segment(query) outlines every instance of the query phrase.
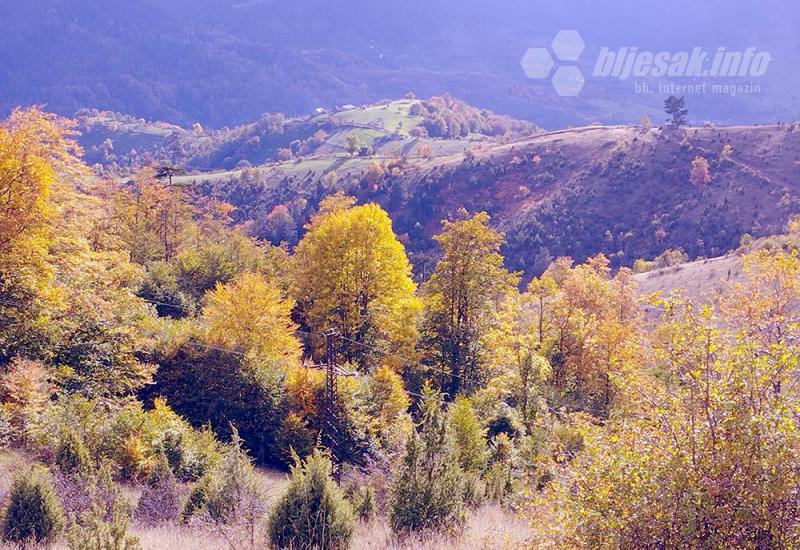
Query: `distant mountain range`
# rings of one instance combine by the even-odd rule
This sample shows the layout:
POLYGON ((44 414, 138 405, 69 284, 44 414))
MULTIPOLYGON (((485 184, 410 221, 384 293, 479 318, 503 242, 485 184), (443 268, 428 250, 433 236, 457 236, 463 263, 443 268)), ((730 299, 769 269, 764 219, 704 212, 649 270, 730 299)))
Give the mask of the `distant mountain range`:
POLYGON ((195 122, 218 128, 253 120, 265 112, 282 112, 289 116, 311 112, 315 107, 370 103, 412 91, 423 97, 447 92, 480 107, 526 119, 548 129, 591 123, 631 123, 644 114, 660 121, 664 92, 636 93, 634 80, 618 81, 590 77, 594 59, 602 46, 677 51, 699 46, 713 51, 718 46, 743 49, 751 45, 772 55, 769 73, 759 80, 760 92, 750 95, 693 94, 688 97, 691 120, 736 123, 789 121, 798 118, 798 6, 787 0, 760 2, 710 0, 702 3, 679 0, 658 6, 636 0, 576 0, 568 2, 449 0, 407 0, 400 4, 359 0, 169 0, 5 0, 0 25, 0 112, 19 104, 44 103, 49 109, 68 116, 84 106, 112 110, 189 126, 195 122), (578 63, 588 79, 579 97, 559 97, 546 80, 528 80, 519 63, 527 48, 547 46, 560 28, 580 30, 587 46, 578 63))

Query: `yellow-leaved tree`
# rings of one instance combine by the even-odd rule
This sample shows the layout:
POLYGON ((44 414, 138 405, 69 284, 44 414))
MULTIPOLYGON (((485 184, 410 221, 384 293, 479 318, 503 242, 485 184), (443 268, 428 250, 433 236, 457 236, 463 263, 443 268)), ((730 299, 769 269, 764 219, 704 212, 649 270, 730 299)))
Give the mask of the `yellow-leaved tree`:
POLYGON ((300 356, 300 344, 295 335, 296 325, 291 321, 292 300, 283 296, 278 287, 257 273, 244 273, 228 284, 220 285, 208 293, 206 304, 202 311, 202 317, 206 330, 206 341, 212 345, 224 346, 243 353, 256 364, 269 368, 287 370, 298 363, 300 356))
POLYGON ((488 213, 482 212, 469 218, 443 223, 443 232, 435 237, 442 250, 442 257, 424 288, 426 311, 424 329, 426 359, 443 391, 452 399, 461 391, 473 391, 492 374, 487 369, 490 359, 489 350, 495 346, 491 336, 497 332, 492 329, 498 324, 497 309, 518 282, 518 276, 507 271, 503 266, 503 259, 499 252, 504 236, 490 227, 488 213))
POLYGON ((134 177, 131 184, 121 188, 114 194, 114 225, 113 230, 117 232, 130 254, 131 261, 142 264, 157 260, 170 261, 174 259, 189 236, 192 229, 192 218, 193 210, 185 191, 182 187, 160 181, 152 168, 144 168, 134 177))
POLYGON ((800 327, 797 320, 800 296, 800 259, 796 254, 761 252, 743 258, 746 281, 735 285, 728 295, 698 306, 679 296, 655 302, 665 315, 652 337, 649 369, 640 373, 626 373, 625 390, 636 404, 603 425, 586 422, 582 427, 586 449, 546 492, 533 496, 537 525, 554 530, 546 543, 564 548, 796 548, 800 543, 797 488, 800 484, 800 432, 796 421, 800 404, 796 372, 800 358, 800 327))
POLYGON ((0 326, 0 363, 7 361, 17 353, 28 353, 45 342, 49 311, 56 296, 51 286, 52 271, 47 262, 48 248, 52 240, 48 225, 55 211, 53 192, 59 182, 79 174, 83 165, 79 162, 80 149, 73 139, 72 122, 34 108, 16 109, 0 125, 0 316, 4 321, 0 326))
MULTIPOLYGON (((403 362, 398 357, 411 357, 418 337, 417 320, 421 307, 411 275, 411 268, 403 246, 394 234, 389 216, 376 204, 352 206, 352 201, 337 195, 321 204, 320 213, 312 220, 307 232, 295 249, 293 291, 303 323, 313 332, 318 333, 332 329, 338 332, 337 350, 346 360, 356 364, 364 371, 373 371, 379 360, 403 362)), ((317 352, 321 352, 322 339, 315 337, 313 344, 317 352)))
POLYGON ((624 382, 625 374, 635 367, 640 356, 641 324, 635 290, 629 270, 622 269, 612 277, 607 258, 601 254, 588 260, 584 265, 572 266, 569 258, 561 258, 551 265, 541 279, 534 279, 529 286, 528 294, 540 314, 534 325, 542 354, 550 358, 553 374, 551 382, 558 404, 602 416, 608 413, 610 405, 624 382))

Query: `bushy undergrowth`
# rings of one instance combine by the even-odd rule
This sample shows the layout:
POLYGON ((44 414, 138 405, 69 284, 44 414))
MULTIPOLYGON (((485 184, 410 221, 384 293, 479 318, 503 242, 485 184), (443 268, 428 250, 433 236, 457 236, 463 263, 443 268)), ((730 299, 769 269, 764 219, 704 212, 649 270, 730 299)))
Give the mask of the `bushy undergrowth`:
POLYGON ((23 542, 30 541, 36 542, 49 541, 59 533, 64 523, 62 508, 54 491, 50 475, 43 466, 34 466, 26 470, 17 473, 14 478, 3 517, 2 526, 4 540, 23 542))
POLYGON ((275 507, 268 521, 268 536, 273 547, 280 549, 308 550, 322 548, 334 550, 347 548, 355 528, 354 512, 331 475, 331 461, 322 451, 317 449, 303 462, 297 463, 292 470, 292 476, 287 490, 275 507))
POLYGON ((466 479, 455 454, 448 444, 447 426, 442 408, 441 395, 426 388, 421 408, 421 422, 417 433, 413 433, 408 441, 401 469, 392 486, 390 502, 389 520, 393 531, 400 534, 424 530, 455 530, 463 523, 465 510, 464 501, 466 479))

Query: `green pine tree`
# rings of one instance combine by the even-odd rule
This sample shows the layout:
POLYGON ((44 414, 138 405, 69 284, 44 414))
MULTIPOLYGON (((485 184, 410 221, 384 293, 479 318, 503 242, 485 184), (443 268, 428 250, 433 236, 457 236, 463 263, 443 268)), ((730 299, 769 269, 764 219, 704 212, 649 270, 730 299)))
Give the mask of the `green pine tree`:
POLYGON ((34 466, 29 469, 17 473, 14 477, 2 523, 3 539, 10 541, 33 541, 38 542, 50 540, 59 532, 63 525, 63 514, 47 470, 41 466, 34 466))
POLYGON ((407 444, 402 470, 392 485, 389 518, 393 531, 399 534, 422 530, 450 530, 458 528, 464 522, 464 475, 453 452, 448 446, 447 429, 443 407, 442 394, 425 385, 421 407, 421 421, 417 432, 412 433, 407 444))
POLYGON ((321 548, 334 550, 347 548, 355 527, 354 513, 350 505, 345 499, 338 486, 331 476, 331 462, 329 457, 317 448, 304 462, 297 462, 293 468, 289 487, 274 509, 268 523, 268 535, 271 542, 276 548, 301 550, 321 548))

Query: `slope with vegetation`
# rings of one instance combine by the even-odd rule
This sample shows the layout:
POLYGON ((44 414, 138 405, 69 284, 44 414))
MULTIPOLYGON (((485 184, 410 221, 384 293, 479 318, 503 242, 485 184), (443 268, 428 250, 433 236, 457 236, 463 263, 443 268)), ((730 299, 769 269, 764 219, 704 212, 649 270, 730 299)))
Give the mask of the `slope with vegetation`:
MULTIPOLYGON (((2 535, 8 542, 60 544, 73 548, 167 547, 178 533, 217 548, 339 548, 375 546, 438 544, 484 546, 496 543, 496 525, 481 539, 481 517, 496 517, 514 528, 509 542, 557 548, 794 547, 800 544, 798 390, 800 275, 796 217, 774 240, 748 242, 733 292, 700 302, 679 295, 641 299, 633 273, 599 252, 578 263, 558 257, 527 281, 503 255, 505 239, 487 212, 471 212, 443 200, 462 193, 465 174, 489 174, 503 157, 512 160, 489 183, 549 165, 560 133, 501 143, 462 158, 440 159, 433 171, 414 171, 407 190, 451 182, 450 194, 426 201, 428 217, 454 209, 435 230, 436 258, 415 282, 407 249, 414 235, 399 234, 391 214, 418 199, 402 193, 389 209, 366 200, 375 189, 357 192, 366 204, 333 189, 323 190, 293 250, 252 237, 250 223, 237 223, 236 207, 195 186, 176 185, 167 171, 144 166, 125 178, 100 179, 81 162, 72 122, 35 109, 17 110, 0 125, 0 196, 5 197, 0 239, 0 443, 22 463, 3 501, 2 535), (269 491, 255 467, 290 468, 290 480, 269 491), (664 313, 658 322, 646 323, 645 310, 664 313)), ((566 132, 576 163, 588 155, 597 133, 637 137, 636 144, 657 157, 673 145, 693 159, 717 129, 661 130, 602 128, 566 132)), ((760 182, 780 180, 794 130, 769 128, 742 134, 780 140, 758 171, 760 182)), ((628 163, 622 149, 593 183, 635 192, 639 180, 613 176, 628 163)), ((510 202, 500 214, 565 197, 558 213, 573 205, 560 182, 543 180, 530 185, 557 188, 544 199, 510 202)), ((709 160, 709 169, 737 175, 756 161, 723 147, 723 158, 709 160)), ((744 187, 746 196, 767 203, 775 197, 744 187)), ((719 193, 713 175, 697 197, 719 193)), ((667 264, 685 256, 672 250, 657 259, 667 264)), ((556 235, 572 227, 551 226, 556 235)))
POLYGON ((532 126, 479 110, 445 96, 423 101, 408 99, 297 120, 282 121, 270 131, 260 123, 208 134, 175 131, 141 160, 121 150, 122 165, 113 157, 105 158, 102 171, 124 175, 147 160, 174 163, 188 170, 230 167, 237 163, 240 169, 182 175, 174 182, 193 185, 200 193, 236 205, 235 220, 250 223, 249 233, 275 243, 295 244, 324 196, 341 190, 363 202, 376 202, 389 212, 420 276, 429 274, 440 220, 455 216, 460 209, 488 211, 495 227, 506 233, 504 252, 512 269, 523 271, 526 279, 542 272, 553 259, 567 254, 580 262, 600 251, 616 266, 632 266, 637 258, 654 257, 666 248, 682 248, 690 258, 717 256, 736 246, 744 233, 759 237, 779 232, 791 215, 800 209, 796 176, 800 153, 800 132, 797 125, 717 127, 594 126, 543 133, 532 126))

